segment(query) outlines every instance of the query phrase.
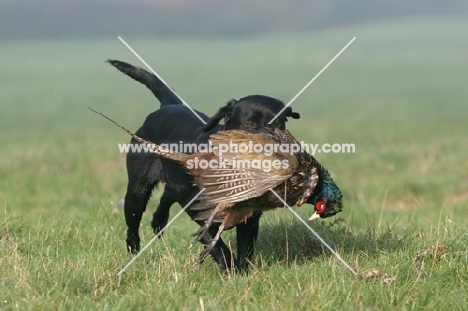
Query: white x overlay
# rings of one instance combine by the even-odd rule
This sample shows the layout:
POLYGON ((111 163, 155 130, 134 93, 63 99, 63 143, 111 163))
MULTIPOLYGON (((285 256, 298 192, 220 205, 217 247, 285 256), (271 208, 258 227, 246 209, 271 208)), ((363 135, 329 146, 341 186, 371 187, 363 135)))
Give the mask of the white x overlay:
MULTIPOLYGON (((304 224, 329 251, 335 255, 337 259, 341 261, 355 276, 357 273, 327 242, 320 237, 318 233, 309 226, 277 193, 270 188, 269 190, 304 224)), ((329 66, 353 43, 356 37, 353 37, 320 71, 299 91, 279 113, 270 120, 268 124, 270 124, 306 90, 329 66)), ((186 204, 182 210, 177 213, 169 223, 163 228, 142 248, 140 252, 133 257, 129 262, 117 275, 120 277, 123 272, 158 238, 191 204, 194 201, 201 195, 205 188, 203 188, 190 202, 186 204)), ((189 108, 191 112, 201 120, 205 124, 207 124, 177 93, 158 75, 136 51, 122 38, 118 35, 118 39, 162 82, 168 87, 181 102, 189 108)))

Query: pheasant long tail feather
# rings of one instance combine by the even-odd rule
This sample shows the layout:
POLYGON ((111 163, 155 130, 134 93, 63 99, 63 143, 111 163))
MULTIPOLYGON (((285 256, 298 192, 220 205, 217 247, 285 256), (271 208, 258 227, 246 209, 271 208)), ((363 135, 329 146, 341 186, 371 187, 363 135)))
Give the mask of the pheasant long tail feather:
POLYGON ((142 144, 146 146, 148 152, 153 153, 173 161, 180 162, 187 156, 186 154, 173 151, 167 148, 162 147, 159 145, 153 143, 142 138, 130 131, 102 113, 95 110, 89 107, 87 108, 94 112, 100 115, 114 124, 123 130, 131 136, 137 141, 142 144))

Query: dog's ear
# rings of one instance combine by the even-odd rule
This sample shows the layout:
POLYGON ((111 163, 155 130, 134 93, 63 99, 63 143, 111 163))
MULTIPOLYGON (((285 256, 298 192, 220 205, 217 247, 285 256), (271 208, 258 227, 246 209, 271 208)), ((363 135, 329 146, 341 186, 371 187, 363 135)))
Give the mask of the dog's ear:
POLYGON ((285 116, 288 117, 292 117, 294 119, 298 119, 300 118, 300 114, 296 112, 293 112, 291 107, 287 107, 285 111, 285 116))
POLYGON ((232 110, 237 101, 233 99, 232 98, 225 106, 220 108, 216 114, 208 120, 207 124, 203 127, 203 132, 207 132, 219 124, 220 120, 224 118, 224 123, 228 122, 231 115, 232 110))

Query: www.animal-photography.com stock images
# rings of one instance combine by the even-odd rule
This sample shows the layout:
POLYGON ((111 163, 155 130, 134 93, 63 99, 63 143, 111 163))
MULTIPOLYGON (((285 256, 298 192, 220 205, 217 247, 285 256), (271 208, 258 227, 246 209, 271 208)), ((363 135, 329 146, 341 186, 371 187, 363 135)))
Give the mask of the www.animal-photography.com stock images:
POLYGON ((283 1, 147 0, 93 1, 24 0, 0 2, 1 111, 0 116, 0 204, 0 310, 468 310, 468 22, 468 7, 464 1, 283 1))

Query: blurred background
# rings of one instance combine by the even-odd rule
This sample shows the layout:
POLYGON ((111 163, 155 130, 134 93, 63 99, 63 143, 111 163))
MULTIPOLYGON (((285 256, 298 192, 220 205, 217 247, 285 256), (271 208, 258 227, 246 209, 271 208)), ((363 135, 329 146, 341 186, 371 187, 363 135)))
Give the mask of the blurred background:
POLYGON ((128 136, 85 108, 89 106, 105 113, 130 129, 136 130, 148 114, 159 107, 159 103, 145 87, 123 75, 104 62, 109 58, 122 60, 138 66, 145 67, 116 37, 121 36, 194 108, 211 115, 229 100, 252 94, 265 94, 287 102, 356 35, 357 39, 294 103, 292 108, 303 116, 300 120, 291 120, 288 125, 298 139, 314 143, 356 143, 356 154, 322 155, 318 156, 342 187, 349 207, 342 215, 351 218, 354 212, 381 213, 382 201, 385 196, 388 215, 401 215, 401 210, 416 213, 424 206, 436 220, 442 207, 461 210, 467 202, 467 127, 468 35, 468 2, 459 0, 443 1, 428 0, 404 1, 217 1, 211 0, 141 1, 109 0, 87 1, 22 1, 0 2, 0 102, 1 197, 7 210, 14 213, 35 212, 42 214, 72 213, 96 204, 111 205, 124 195, 126 184, 125 157, 117 151, 117 143, 128 141, 128 136))
POLYGON ((294 0, 290 1, 272 0, 249 1, 245 0, 236 1, 196 0, 158 0, 154 1, 144 0, 97 0, 69 1, 49 0, 43 1, 23 0, 21 1, 2 1, 0 15, 1 39, 26 40, 56 39, 61 38, 97 38, 121 36, 193 36, 197 37, 218 36, 249 36, 269 33, 304 32, 324 29, 332 27, 342 27, 385 20, 421 17, 449 17, 464 16, 468 10, 467 1, 457 0, 439 1, 435 0, 395 1, 380 1, 372 0, 356 1, 322 0, 318 1, 294 0))

